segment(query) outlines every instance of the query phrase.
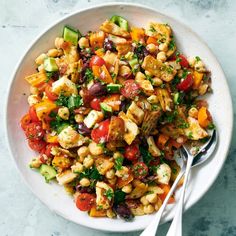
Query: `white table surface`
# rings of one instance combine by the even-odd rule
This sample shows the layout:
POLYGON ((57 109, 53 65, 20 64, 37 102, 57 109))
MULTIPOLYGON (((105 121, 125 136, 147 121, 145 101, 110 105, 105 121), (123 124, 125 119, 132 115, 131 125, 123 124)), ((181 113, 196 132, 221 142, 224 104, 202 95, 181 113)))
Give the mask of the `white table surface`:
MULTIPOLYGON (((11 74, 16 64, 28 45, 35 37, 39 33, 55 20, 75 10, 107 1, 95 0, 31 0, 0 0, 0 95, 0 120, 1 124, 0 131, 0 236, 65 236, 84 235, 88 236, 117 235, 125 235, 129 236, 138 235, 138 233, 122 234, 110 234, 88 229, 70 222, 54 214, 35 197, 24 184, 18 173, 7 149, 4 128, 4 108, 6 96, 6 91, 11 79, 11 74)), ((236 0, 184 0, 180 1, 174 0, 149 0, 137 2, 146 4, 166 14, 173 16, 191 27, 206 41, 221 63, 229 83, 234 103, 236 100, 236 0)), ((220 236, 236 235, 236 157, 236 135, 234 135, 230 152, 225 165, 218 179, 209 191, 197 204, 184 214, 184 235, 195 236, 220 236)), ((169 223, 161 226, 158 236, 165 235, 169 223)))

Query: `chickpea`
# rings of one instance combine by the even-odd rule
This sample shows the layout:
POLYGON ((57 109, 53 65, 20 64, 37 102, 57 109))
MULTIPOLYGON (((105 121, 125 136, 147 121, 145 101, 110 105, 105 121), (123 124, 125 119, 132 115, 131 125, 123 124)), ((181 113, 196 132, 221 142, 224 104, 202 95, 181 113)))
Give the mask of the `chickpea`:
POLYGON ((161 51, 165 51, 164 52, 168 51, 168 44, 166 43, 161 43, 159 46, 159 50, 161 51))
POLYGON ((146 195, 146 198, 149 203, 156 203, 157 201, 157 194, 153 193, 154 194, 150 194, 146 195))
POLYGON ((157 59, 163 62, 165 62, 167 58, 165 52, 162 51, 157 54, 157 59))
POLYGON ((83 122, 84 118, 84 116, 80 114, 76 114, 75 117, 74 117, 76 122, 78 123, 83 122))
POLYGON ((90 180, 87 178, 82 178, 80 181, 80 185, 83 187, 88 187, 90 184, 90 180))
POLYGON ((111 185, 115 185, 117 181, 117 177, 115 176, 114 178, 110 179, 108 179, 109 184, 111 185))
POLYGON ((115 159, 122 157, 123 157, 123 154, 119 152, 114 152, 113 157, 115 159))
POLYGON ((190 108, 190 110, 188 111, 188 115, 191 117, 195 118, 195 120, 198 116, 198 109, 194 107, 190 108))
POLYGON ((128 194, 132 192, 132 185, 130 184, 126 185, 122 188, 122 191, 128 194))
POLYGON ((157 201, 154 206, 156 211, 158 211, 162 205, 162 202, 160 198, 158 197, 157 196, 157 201))
POLYGON ((147 50, 151 53, 155 53, 157 50, 157 48, 155 44, 151 43, 152 44, 148 44, 146 47, 147 50))
POLYGON ((142 196, 140 200, 141 203, 145 206, 147 206, 149 203, 147 199, 146 200, 146 196, 142 196))
POLYGON ((38 95, 39 93, 39 91, 37 87, 31 86, 30 87, 30 93, 34 95, 38 95))
POLYGON ((106 212, 107 217, 109 218, 113 218, 117 215, 111 210, 113 209, 108 209, 106 212))
POLYGON ((83 170, 83 165, 81 163, 77 162, 75 165, 71 166, 72 171, 75 173, 81 173, 83 170))
POLYGON ((55 40, 55 47, 58 49, 60 49, 62 46, 64 42, 64 39, 60 37, 57 37, 55 40))
POLYGON ((89 168, 94 164, 94 160, 91 156, 90 154, 89 156, 88 156, 85 158, 84 159, 83 164, 85 168, 89 168))
POLYGON ((194 64, 194 69, 199 72, 205 72, 206 71, 204 63, 200 60, 198 61, 194 64))
POLYGON ((78 156, 82 159, 82 163, 84 159, 87 155, 88 157, 89 152, 89 148, 87 146, 83 146, 81 147, 77 150, 77 152, 78 156))
POLYGON ((40 54, 35 60, 35 62, 38 66, 39 65, 43 64, 45 59, 47 56, 45 53, 40 54))
POLYGON ((95 156, 100 155, 104 153, 104 150, 102 146, 97 144, 98 143, 96 143, 92 141, 89 145, 88 147, 91 154, 95 156))
POLYGON ((69 118, 70 113, 68 108, 66 107, 62 107, 58 109, 58 116, 64 120, 68 120, 69 118))
POLYGON ((85 37, 81 37, 79 41, 78 42, 79 46, 81 49, 85 48, 89 48, 89 42, 87 38, 85 37))
POLYGON ((146 76, 141 72, 137 72, 135 78, 136 81, 138 82, 146 79, 146 76))
POLYGON ((49 51, 48 49, 47 55, 50 57, 57 57, 58 55, 58 50, 56 49, 50 49, 49 51))
POLYGON ((150 204, 146 206, 145 205, 143 209, 145 214, 149 214, 153 213, 155 209, 154 208, 154 207, 150 204))
POLYGON ((153 86, 159 86, 163 84, 163 82, 160 78, 156 77, 154 77, 153 79, 152 77, 152 82, 153 86))
POLYGON ((113 179, 115 177, 115 173, 114 169, 111 169, 107 171, 105 175, 107 179, 113 179))
POLYGON ((130 68, 128 66, 124 65, 123 65, 121 67, 120 65, 119 71, 119 75, 122 77, 128 78, 131 74, 132 73, 130 68))
POLYGON ((121 178, 126 176, 127 175, 128 175, 129 170, 126 166, 122 166, 122 169, 116 171, 115 175, 121 178))

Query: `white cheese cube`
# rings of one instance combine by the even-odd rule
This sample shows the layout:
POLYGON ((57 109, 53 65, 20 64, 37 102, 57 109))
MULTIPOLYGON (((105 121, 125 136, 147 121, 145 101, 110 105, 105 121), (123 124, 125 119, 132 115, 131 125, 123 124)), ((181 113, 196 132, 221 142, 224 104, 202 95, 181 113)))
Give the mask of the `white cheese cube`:
POLYGON ((65 76, 64 76, 59 79, 60 80, 55 81, 52 85, 52 92, 58 95, 63 92, 63 93, 65 96, 69 96, 73 94, 76 95, 78 94, 78 91, 76 87, 75 83, 74 83, 65 76))
POLYGON ((94 125, 102 120, 104 116, 102 112, 93 110, 91 111, 90 111, 88 115, 87 114, 87 118, 86 116, 84 120, 85 125, 89 128, 92 128, 94 125))

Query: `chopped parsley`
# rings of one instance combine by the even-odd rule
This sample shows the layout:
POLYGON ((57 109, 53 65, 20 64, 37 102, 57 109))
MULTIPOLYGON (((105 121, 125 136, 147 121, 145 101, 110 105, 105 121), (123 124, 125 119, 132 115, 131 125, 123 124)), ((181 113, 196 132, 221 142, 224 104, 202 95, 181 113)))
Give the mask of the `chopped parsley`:
POLYGON ((121 170, 122 168, 123 163, 124 159, 124 158, 120 156, 121 157, 117 157, 115 160, 115 163, 114 168, 117 170, 121 170))
POLYGON ((210 124, 209 124, 207 128, 211 130, 215 129, 215 125, 212 123, 210 124))
POLYGON ((113 80, 117 75, 117 74, 113 72, 112 74, 111 72, 111 76, 113 80))
POLYGON ((149 80, 153 86, 153 79, 150 75, 146 75, 147 80, 149 80))
POLYGON ((193 133, 191 132, 189 132, 187 136, 188 136, 189 139, 192 139, 193 137, 193 133))
POLYGON ((83 102, 82 98, 78 95, 73 95, 69 97, 68 100, 68 107, 70 110, 73 109, 80 107, 83 103, 83 102))
POLYGON ((175 41, 176 40, 172 39, 169 44, 168 46, 169 50, 174 50, 176 46, 175 41))
POLYGON ((63 106, 67 107, 71 110, 72 110, 79 107, 83 104, 83 100, 82 100, 81 96, 77 95, 72 95, 68 97, 63 95, 64 94, 60 94, 59 98, 55 102, 57 106, 63 106))
POLYGON ((150 26, 150 29, 148 29, 152 32, 156 32, 156 28, 155 30, 154 26, 150 26))
POLYGON ((55 103, 56 103, 57 106, 66 106, 67 108, 68 104, 68 97, 64 96, 63 93, 61 93, 55 103))
POLYGON ((94 77, 92 70, 88 68, 86 68, 85 74, 86 82, 90 82, 91 81, 95 78, 94 77))
POLYGON ((79 178, 80 179, 84 178, 88 178, 94 180, 102 180, 103 177, 102 176, 95 167, 92 168, 88 169, 87 168, 84 172, 80 173, 79 178))
POLYGON ((198 56, 196 56, 195 59, 197 62, 202 60, 201 59, 199 56, 198 56))
POLYGON ((143 161, 148 167, 150 163, 153 159, 154 159, 150 153, 148 152, 147 148, 144 148, 146 147, 140 145, 139 147, 140 153, 143 159, 143 161))
POLYGON ((114 195, 114 193, 112 189, 110 188, 104 192, 104 197, 105 195, 108 199, 109 200, 111 201, 113 199, 114 195))

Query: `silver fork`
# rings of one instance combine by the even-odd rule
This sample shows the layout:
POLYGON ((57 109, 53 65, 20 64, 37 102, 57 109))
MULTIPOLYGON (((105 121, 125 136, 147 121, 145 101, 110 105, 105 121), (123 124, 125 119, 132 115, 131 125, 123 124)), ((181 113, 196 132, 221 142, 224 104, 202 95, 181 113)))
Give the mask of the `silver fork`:
POLYGON ((184 198, 186 185, 188 180, 188 177, 191 167, 199 165, 206 161, 211 155, 215 149, 218 139, 217 135, 216 130, 213 130, 211 137, 200 149, 199 152, 194 155, 190 153, 189 149, 183 146, 181 150, 181 156, 183 161, 183 165, 177 177, 172 186, 163 203, 161 207, 158 211, 153 220, 143 232, 140 236, 155 236, 155 235, 163 213, 170 197, 172 196, 180 180, 185 173, 185 177, 183 186, 181 189, 181 194, 175 214, 175 215, 170 228, 166 236, 182 236, 182 217, 184 198))

